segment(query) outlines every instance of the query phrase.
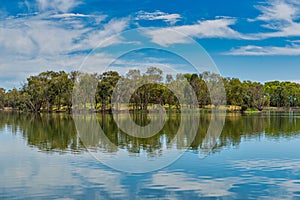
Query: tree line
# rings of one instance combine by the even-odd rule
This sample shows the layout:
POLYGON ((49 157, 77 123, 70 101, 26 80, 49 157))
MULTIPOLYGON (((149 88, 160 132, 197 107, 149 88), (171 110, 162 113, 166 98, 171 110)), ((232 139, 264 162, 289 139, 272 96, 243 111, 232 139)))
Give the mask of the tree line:
MULTIPOLYGON (((249 108, 258 110, 262 110, 266 107, 298 107, 300 103, 300 84, 293 82, 287 82, 273 81, 264 83, 249 81, 242 81, 237 78, 224 78, 217 74, 212 74, 208 72, 204 72, 201 74, 177 74, 175 77, 169 74, 164 77, 162 71, 158 68, 152 67, 143 73, 139 70, 131 70, 122 77, 117 71, 108 71, 101 74, 93 74, 85 75, 93 78, 96 82, 95 109, 98 111, 109 111, 111 108, 111 101, 113 92, 119 80, 138 81, 142 81, 149 78, 152 82, 142 86, 132 92, 130 103, 132 110, 147 110, 151 104, 160 104, 169 109, 180 109, 180 104, 177 96, 167 87, 183 79, 187 81, 194 91, 198 101, 199 109, 215 103, 211 101, 209 89, 207 85, 214 82, 222 82, 225 88, 227 105, 232 105, 236 106, 243 111, 249 108)), ((9 108, 15 110, 34 112, 55 112, 64 111, 71 112, 72 108, 72 97, 75 81, 80 77, 84 77, 82 73, 75 71, 68 73, 64 71, 55 72, 53 71, 48 71, 29 77, 19 90, 15 88, 7 91, 3 88, 0 88, 0 109, 9 108)), ((184 91, 181 95, 185 95, 184 91)))

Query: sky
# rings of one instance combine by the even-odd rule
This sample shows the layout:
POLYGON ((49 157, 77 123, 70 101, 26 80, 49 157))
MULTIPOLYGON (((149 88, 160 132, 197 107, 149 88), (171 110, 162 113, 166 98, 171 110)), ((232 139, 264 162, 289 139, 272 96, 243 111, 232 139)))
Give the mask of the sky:
MULTIPOLYGON (((212 59, 221 75, 228 77, 236 77, 242 80, 248 80, 264 82, 275 80, 300 82, 300 2, 296 0, 229 0, 225 1, 215 0, 187 0, 183 1, 175 0, 146 0, 142 1, 132 0, 16 0, 1 0, 0 8, 0 86, 9 89, 15 87, 19 88, 26 80, 28 76, 47 70, 64 70, 68 71, 77 70, 85 63, 92 65, 105 66, 115 60, 116 50, 122 51, 143 46, 133 33, 129 37, 124 32, 139 28, 146 29, 138 33, 143 35, 142 43, 153 44, 157 48, 171 49, 175 46, 179 49, 184 49, 188 52, 193 52, 192 48, 188 48, 191 44, 190 38, 202 46, 212 59)), ((147 51, 154 65, 161 64, 162 60, 158 55, 168 56, 172 54, 150 54, 154 51, 147 51), (154 63, 154 56, 158 57, 154 63)), ((185 63, 175 59, 172 64, 185 63)), ((190 71, 182 66, 181 71, 190 71)), ((132 58, 132 54, 128 54, 128 58, 132 58)), ((167 57, 163 60, 171 60, 167 57)))

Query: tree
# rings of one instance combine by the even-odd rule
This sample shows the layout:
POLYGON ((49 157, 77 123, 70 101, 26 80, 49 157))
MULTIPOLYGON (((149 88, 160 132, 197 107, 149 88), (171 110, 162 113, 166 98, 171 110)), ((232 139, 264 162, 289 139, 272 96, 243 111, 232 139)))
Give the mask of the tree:
POLYGON ((118 72, 112 71, 105 72, 101 75, 95 74, 85 74, 75 71, 68 73, 61 71, 57 72, 51 71, 46 71, 34 76, 30 76, 20 90, 15 88, 6 92, 4 88, 0 88, 0 108, 7 107, 34 112, 48 111, 49 112, 64 110, 70 111, 75 108, 81 108, 94 110, 99 105, 102 111, 111 109, 111 105, 112 97, 116 98, 117 102, 128 101, 134 110, 142 110, 147 111, 149 105, 154 104, 168 105, 170 108, 174 107, 179 109, 181 105, 192 105, 191 87, 197 98, 199 107, 203 107, 210 104, 216 105, 222 105, 227 97, 227 104, 240 106, 245 109, 249 107, 255 109, 262 110, 265 106, 288 107, 294 107, 299 106, 300 100, 300 84, 292 82, 282 82, 278 81, 266 82, 265 84, 249 81, 242 82, 236 78, 224 78, 218 74, 207 72, 200 74, 177 74, 175 79, 171 74, 167 74, 163 83, 163 73, 161 69, 154 67, 149 67, 146 72, 142 74, 139 70, 129 70, 127 74, 122 77, 118 72), (125 99, 126 95, 130 94, 129 99, 125 99), (112 93, 118 90, 118 94, 112 93), (77 105, 73 105, 73 96, 75 104, 77 105), (226 90, 226 97, 224 94, 226 90))
POLYGON ((264 108, 262 107, 267 105, 267 98, 263 91, 263 86, 262 84, 257 82, 245 81, 243 84, 246 91, 246 95, 244 100, 246 105, 248 105, 248 107, 255 108, 261 111, 264 108))
POLYGON ((13 90, 9 90, 6 94, 6 105, 7 107, 11 107, 14 110, 18 109, 20 105, 20 92, 15 88, 11 89, 13 90))
MULTIPOLYGON (((148 109, 148 105, 150 102, 151 97, 150 94, 151 90, 153 92, 158 89, 158 87, 154 87, 162 81, 162 70, 158 68, 154 67, 150 67, 150 69, 149 67, 144 75, 143 73, 142 83, 144 84, 143 86, 139 88, 138 94, 139 94, 141 100, 141 104, 142 110, 146 111, 148 109)), ((155 97, 151 99, 158 99, 156 98, 155 97)), ((157 94, 161 92, 157 92, 156 94, 157 94)))
POLYGON ((42 77, 38 76, 32 76, 27 79, 27 83, 23 86, 25 101, 28 108, 33 112, 39 112, 44 103, 48 101, 49 103, 48 94, 48 89, 47 91, 48 83, 47 78, 42 77))
POLYGON ((226 96, 224 86, 224 79, 221 75, 214 73, 207 72, 203 72, 202 75, 202 77, 205 82, 207 86, 208 91, 206 99, 210 102, 210 104, 217 106, 219 105, 226 104, 225 99, 226 101, 226 96))
POLYGON ((189 78, 188 79, 197 97, 198 101, 199 107, 202 107, 207 104, 209 100, 208 101, 208 96, 209 96, 206 84, 204 80, 203 81, 201 74, 199 77, 197 74, 193 74, 189 77, 190 76, 184 76, 189 78))
POLYGON ((112 71, 107 71, 109 72, 105 72, 98 77, 99 79, 98 85, 97 88, 96 97, 97 103, 100 103, 101 105, 101 110, 104 111, 105 111, 108 104, 111 100, 112 94, 116 85, 121 77, 118 72, 112 71))
POLYGON ((6 98, 5 89, 4 88, 0 88, 0 108, 3 109, 1 108, 5 107, 6 102, 6 98))
POLYGON ((245 98, 245 90, 244 90, 242 82, 238 79, 237 78, 234 78, 230 79, 226 79, 224 80, 225 84, 226 92, 227 102, 229 105, 233 105, 242 106, 244 98, 245 98))

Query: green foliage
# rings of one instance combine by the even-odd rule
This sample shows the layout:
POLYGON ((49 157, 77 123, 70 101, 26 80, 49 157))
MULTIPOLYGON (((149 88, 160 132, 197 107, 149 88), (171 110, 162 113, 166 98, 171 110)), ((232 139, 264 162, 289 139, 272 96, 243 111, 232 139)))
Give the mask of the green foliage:
POLYGON ((265 94, 269 97, 270 101, 270 106, 281 107, 294 107, 299 106, 300 96, 300 89, 299 84, 291 82, 286 82, 272 81, 274 82, 269 82, 265 83, 265 94))
POLYGON ((105 72, 98 77, 99 80, 97 88, 96 97, 96 101, 100 103, 101 103, 101 110, 104 111, 107 109, 107 106, 111 100, 111 97, 114 89, 118 81, 121 77, 118 73, 119 72, 110 71, 109 72, 105 72))
MULTIPOLYGON (((225 100, 222 95, 224 92, 218 83, 223 82, 225 87, 227 104, 240 107, 242 112, 248 109, 262 110, 265 107, 298 107, 300 103, 300 84, 291 82, 281 82, 277 81, 267 82, 264 84, 256 82, 248 81, 241 82, 238 78, 224 78, 217 74, 212 74, 208 72, 204 72, 201 74, 177 74, 175 78, 169 73, 164 78, 162 70, 155 67, 151 67, 144 74, 137 70, 130 70, 125 76, 121 76, 118 72, 112 71, 105 72, 102 74, 91 74, 93 75, 82 74, 76 71, 68 73, 61 71, 58 72, 50 71, 43 72, 37 75, 29 77, 21 89, 13 89, 6 92, 4 88, 0 88, 0 109, 7 107, 16 110, 39 112, 71 111, 72 107, 72 93, 76 92, 84 94, 90 90, 89 85, 91 81, 96 83, 95 88, 96 93, 95 98, 85 99, 85 95, 79 96, 83 102, 87 102, 83 106, 103 111, 110 111, 113 91, 120 80, 129 86, 128 89, 131 95, 130 106, 133 110, 138 110, 147 111, 152 104, 160 104, 168 109, 180 109, 179 99, 185 99, 185 104, 188 105, 190 100, 187 97, 189 93, 187 85, 183 85, 184 80, 188 82, 193 90, 198 100, 199 108, 202 108, 208 105, 218 105, 225 100), (87 80, 79 83, 79 91, 72 91, 76 80, 81 75, 81 80, 87 80), (136 90, 130 87, 131 82, 137 82, 142 86, 136 90), (184 92, 175 94, 170 88, 175 88, 184 92), (214 94, 215 100, 209 97, 214 94), (209 92, 208 88, 215 88, 209 92)), ((122 98, 122 94, 119 94, 118 98, 122 98)))

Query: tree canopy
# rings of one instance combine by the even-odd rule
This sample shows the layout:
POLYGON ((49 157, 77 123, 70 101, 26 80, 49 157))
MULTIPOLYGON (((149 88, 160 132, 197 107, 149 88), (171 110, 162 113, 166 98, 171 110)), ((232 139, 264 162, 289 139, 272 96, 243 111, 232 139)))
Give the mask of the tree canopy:
MULTIPOLYGON (((215 87, 213 84, 222 81, 225 87, 227 104, 241 107, 241 109, 253 108, 259 110, 269 106, 276 107, 297 107, 300 103, 300 84, 293 82, 286 82, 274 81, 263 83, 248 81, 242 81, 237 78, 224 78, 217 74, 213 74, 206 72, 199 74, 178 74, 174 77, 173 75, 169 74, 164 75, 159 68, 152 67, 142 74, 139 70, 131 70, 122 77, 117 71, 110 71, 99 74, 85 75, 88 76, 93 76, 93 80, 97 82, 95 98, 95 109, 99 111, 109 111, 111 108, 111 103, 112 95, 119 80, 121 80, 128 84, 132 81, 140 82, 143 85, 136 90, 131 92, 130 105, 133 110, 147 110, 151 104, 160 104, 169 109, 179 109, 181 105, 179 103, 178 98, 169 88, 177 84, 182 80, 187 80, 197 97, 199 108, 202 108, 208 105, 215 104, 211 99, 208 85, 215 87), (145 80, 149 80, 151 83, 145 84, 145 80)), ((0 109, 7 107, 23 111, 40 112, 71 111, 72 107, 72 99, 73 89, 76 79, 82 74, 77 71, 67 73, 63 71, 56 72, 52 71, 46 71, 34 76, 30 76, 20 89, 15 88, 7 91, 3 88, 0 88, 0 109)), ((216 89, 216 95, 218 95, 218 90, 216 89)), ((184 91, 187 88, 180 88, 184 91)), ((132 89, 128 86, 128 90, 132 89)), ((183 93, 180 95, 187 95, 183 93)))

